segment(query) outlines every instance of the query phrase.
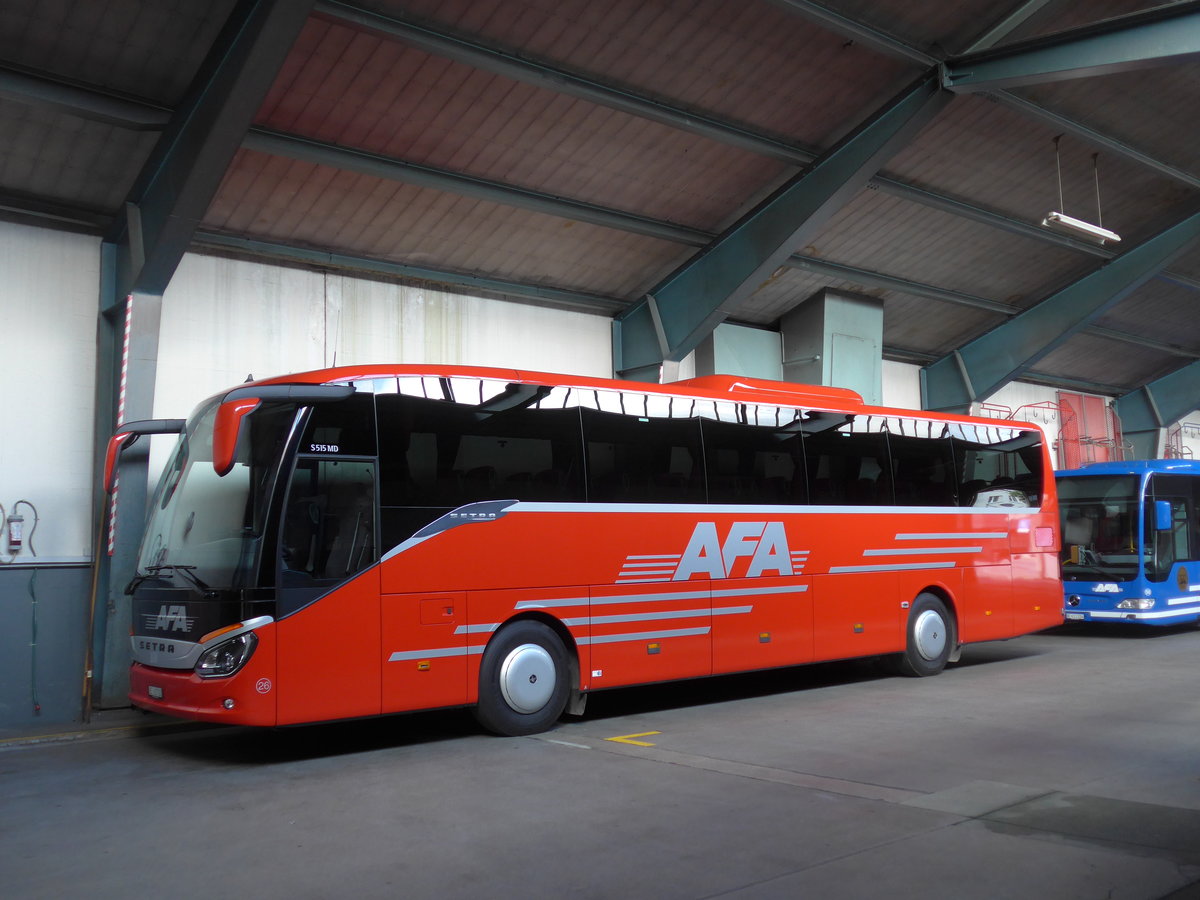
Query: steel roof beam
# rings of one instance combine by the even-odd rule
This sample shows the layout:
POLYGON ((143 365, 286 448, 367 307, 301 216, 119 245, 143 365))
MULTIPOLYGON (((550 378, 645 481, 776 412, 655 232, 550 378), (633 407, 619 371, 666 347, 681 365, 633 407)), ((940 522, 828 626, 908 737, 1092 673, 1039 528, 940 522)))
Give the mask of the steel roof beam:
POLYGON ((1200 239, 1200 212, 1196 213, 1109 261, 1052 296, 923 370, 923 405, 928 409, 959 410, 968 408, 973 401, 985 398, 1007 383, 1022 376, 1040 360, 1144 283, 1200 239))
POLYGON ((827 29, 888 56, 904 59, 924 67, 936 65, 940 59, 860 21, 855 20, 811 0, 771 0, 777 5, 799 14, 806 19, 827 29))
POLYGON ((0 96, 27 104, 55 108, 79 117, 107 123, 134 130, 161 130, 171 118, 171 109, 144 100, 127 97, 91 86, 80 85, 54 76, 32 72, 7 64, 0 64, 0 96))
POLYGON ((950 95, 938 88, 936 73, 932 69, 758 206, 618 317, 614 327, 614 368, 627 378, 655 380, 661 362, 681 360, 727 316, 726 311, 746 297, 869 181, 880 166, 948 101, 950 95))
MULTIPOLYGON (((1049 123, 1055 129, 1069 133, 1154 169, 1163 175, 1200 188, 1200 180, 1192 175, 1073 120, 1050 111, 1004 90, 990 89, 988 95, 1024 113, 1035 116, 1049 123)), ((886 40, 869 40, 874 29, 806 0, 778 0, 781 5, 814 22, 854 40, 859 40, 879 52, 892 57, 913 61, 927 60, 931 63, 938 61, 920 50, 888 36, 886 40)), ((947 65, 956 66, 966 56, 950 59, 947 65)), ((1011 51, 1011 46, 992 51, 999 54, 1011 51)), ((1189 8, 1199 5, 1193 2, 1185 4, 1189 8)))
POLYGON ((1200 57, 1200 1, 1167 5, 1056 34, 958 57, 944 64, 943 85, 954 92, 981 92, 1079 78, 1107 75, 1143 68, 1184 63, 1200 57))
POLYGON ((327 269, 352 271, 413 281, 432 282, 481 293, 509 296, 560 308, 611 315, 625 307, 626 301, 620 298, 546 286, 522 283, 428 267, 408 265, 380 259, 292 246, 215 232, 196 231, 194 242, 198 247, 232 252, 260 258, 285 261, 327 269))
POLYGON ((1136 458, 1149 458, 1157 455, 1160 431, 1178 422, 1200 406, 1200 362, 1193 362, 1116 399, 1115 408, 1122 425, 1122 433, 1133 441, 1136 458))
POLYGON ((702 246, 712 238, 709 233, 672 223, 448 170, 342 146, 338 146, 297 135, 274 131, 256 126, 251 128, 242 144, 248 149, 368 175, 374 177, 436 189, 491 202, 603 226, 692 246, 702 246))
POLYGON ((1029 116, 1040 119, 1056 130, 1070 133, 1080 139, 1156 171, 1160 174, 1195 188, 1200 188, 1200 177, 1180 169, 1074 120, 1040 106, 1026 99, 1005 91, 997 91, 989 95, 994 97, 1001 103, 1029 116))
POLYGON ((307 19, 312 0, 239 0, 167 127, 143 167, 107 239, 118 243, 118 292, 121 296, 134 290, 161 294, 169 281, 277 73, 307 19))
POLYGON ((315 13, 331 19, 351 23, 361 28, 401 40, 426 52, 464 63, 473 67, 612 108, 795 164, 805 164, 812 156, 782 141, 706 115, 699 111, 686 111, 624 89, 601 83, 586 76, 425 25, 333 0, 316 0, 315 13))
POLYGON ((1054 0, 1028 0, 1006 15, 971 44, 966 52, 970 53, 987 49, 992 47, 1026 22, 1054 0))

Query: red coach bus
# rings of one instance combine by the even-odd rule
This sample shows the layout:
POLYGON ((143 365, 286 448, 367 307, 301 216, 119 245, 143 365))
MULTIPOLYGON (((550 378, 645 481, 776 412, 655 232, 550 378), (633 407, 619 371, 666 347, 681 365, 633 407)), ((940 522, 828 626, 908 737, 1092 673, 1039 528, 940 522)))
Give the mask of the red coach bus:
POLYGON ((249 383, 207 400, 188 419, 123 425, 111 443, 105 473, 110 482, 120 448, 141 433, 174 430, 182 434, 155 492, 134 580, 131 699, 136 706, 189 719, 272 726, 471 705, 483 727, 509 736, 542 731, 599 689, 855 657, 884 656, 906 675, 936 675, 966 642, 1008 638, 1061 623, 1057 511, 1052 470, 1042 432, 1034 425, 870 407, 854 392, 717 375, 661 385, 482 368, 401 365, 331 369, 249 383))

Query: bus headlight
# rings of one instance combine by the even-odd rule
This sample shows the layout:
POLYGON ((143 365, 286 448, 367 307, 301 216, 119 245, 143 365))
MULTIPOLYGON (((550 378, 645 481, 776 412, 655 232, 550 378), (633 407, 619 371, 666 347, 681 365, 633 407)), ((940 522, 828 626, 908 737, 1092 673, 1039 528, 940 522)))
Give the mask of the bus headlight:
POLYGON ((240 670, 252 655, 257 645, 257 638, 253 632, 246 632, 229 640, 224 641, 203 653, 195 667, 195 672, 201 677, 208 678, 229 676, 240 670))
POLYGON ((1117 604, 1116 608, 1120 610, 1148 610, 1153 608, 1156 600, 1148 598, 1132 598, 1123 600, 1117 604))

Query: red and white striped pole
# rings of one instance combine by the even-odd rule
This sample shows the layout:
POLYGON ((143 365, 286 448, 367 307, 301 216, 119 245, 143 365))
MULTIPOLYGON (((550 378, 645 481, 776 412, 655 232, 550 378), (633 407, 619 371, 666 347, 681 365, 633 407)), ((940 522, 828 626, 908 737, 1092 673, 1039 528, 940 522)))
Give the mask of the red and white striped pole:
MULTIPOLYGON (((117 428, 124 424, 126 415, 125 411, 130 350, 133 299, 131 294, 126 297, 123 341, 117 403, 117 428)), ((108 556, 112 556, 115 548, 116 528, 116 516, 119 487, 119 470, 114 476, 108 519, 108 556)))

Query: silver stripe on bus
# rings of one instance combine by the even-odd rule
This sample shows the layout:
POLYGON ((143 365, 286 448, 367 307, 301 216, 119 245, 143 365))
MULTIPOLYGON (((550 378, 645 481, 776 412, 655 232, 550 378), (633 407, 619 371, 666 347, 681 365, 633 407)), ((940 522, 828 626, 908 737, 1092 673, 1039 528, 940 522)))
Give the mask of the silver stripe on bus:
POLYGON ((895 540, 920 540, 929 539, 933 540, 966 539, 1003 539, 1008 537, 1008 532, 963 532, 961 533, 904 533, 895 535, 895 540))
MULTIPOLYGON (((1181 609, 1176 609, 1152 612, 1116 611, 1087 611, 1093 618, 1121 619, 1156 619, 1200 613, 1200 606, 1181 609)), ((1077 610, 1071 609, 1072 613, 1077 610)))
POLYGON ((579 638, 577 642, 581 645, 588 645, 662 639, 677 637, 695 636, 707 634, 711 631, 710 627, 693 628, 659 631, 595 636, 584 638, 579 638))
MULTIPOLYGON (((662 560, 650 562, 625 562, 622 569, 651 569, 660 568, 668 563, 662 560)), ((668 571, 674 571, 674 569, 668 569, 668 571)), ((677 561, 679 557, 673 558, 677 561)))
POLYGON ((588 605, 604 605, 628 603, 660 602, 665 601, 748 596, 808 591, 808 585, 799 584, 778 586, 737 588, 694 591, 683 591, 659 593, 622 595, 600 595, 592 597, 521 601, 515 605, 514 610, 549 609, 588 605))
POLYGON ((1167 605, 1176 605, 1197 602, 1195 597, 1178 597, 1176 598, 1168 598, 1166 601, 1167 605))
POLYGON ((683 554, 643 554, 641 555, 630 555, 625 558, 628 560, 655 560, 660 561, 679 560, 683 554))
POLYGON ((848 573, 862 573, 951 568, 956 565, 953 561, 897 564, 867 565, 830 567, 829 574, 848 573))
POLYGON ((570 627, 593 625, 688 618, 712 615, 748 614, 753 611, 753 606, 742 606, 738 607, 721 607, 710 609, 676 610, 659 612, 601 616, 588 616, 564 619, 563 623, 570 627))
POLYGON ((429 649, 414 651, 401 651, 393 652, 388 658, 389 662, 429 659, 436 658, 448 658, 482 654, 485 648, 483 645, 475 646, 429 649))
POLYGON ((983 546, 964 546, 962 547, 928 547, 885 549, 868 549, 863 551, 863 557, 876 556, 920 555, 929 554, 945 555, 950 554, 971 554, 983 552, 983 546))
POLYGON ((498 629, 501 623, 483 624, 458 626, 455 630, 453 634, 468 634, 491 633, 498 629))

